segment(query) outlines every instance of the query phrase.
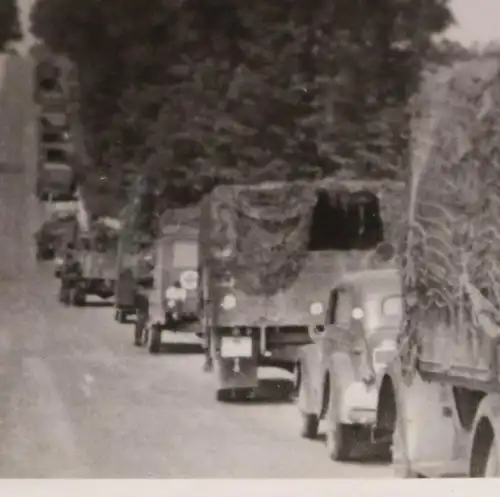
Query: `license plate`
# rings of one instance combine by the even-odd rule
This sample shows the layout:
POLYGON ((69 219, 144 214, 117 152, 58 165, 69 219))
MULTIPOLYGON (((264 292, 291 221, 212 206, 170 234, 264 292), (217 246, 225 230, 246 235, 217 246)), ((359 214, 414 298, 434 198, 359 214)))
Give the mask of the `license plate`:
POLYGON ((252 357, 252 339, 249 337, 222 337, 221 346, 221 356, 227 358, 248 357, 252 357))

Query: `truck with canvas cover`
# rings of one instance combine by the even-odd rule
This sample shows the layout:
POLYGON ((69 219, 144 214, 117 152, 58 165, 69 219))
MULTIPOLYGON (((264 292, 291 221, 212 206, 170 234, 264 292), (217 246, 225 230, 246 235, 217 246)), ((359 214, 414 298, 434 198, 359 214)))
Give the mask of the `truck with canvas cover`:
POLYGON ((378 427, 393 438, 393 465, 399 476, 439 476, 458 475, 476 477, 500 475, 500 261, 499 257, 500 235, 498 227, 500 216, 500 151, 498 137, 500 122, 500 62, 497 57, 483 56, 473 60, 459 63, 427 76, 414 103, 414 121, 412 125, 409 227, 403 258, 403 289, 405 313, 398 342, 399 354, 383 381, 379 395, 378 427))
POLYGON ((405 204, 405 189, 401 181, 352 181, 329 178, 318 182, 270 183, 242 186, 218 186, 204 201, 200 233, 201 260, 200 264, 204 335, 208 370, 215 366, 218 380, 217 399, 223 400, 246 394, 258 385, 258 366, 275 366, 293 370, 297 361, 299 348, 309 342, 318 326, 323 326, 328 296, 335 283, 345 272, 391 265, 400 231, 399 223, 405 204))
POLYGON ((70 165, 66 162, 47 161, 42 163, 39 168, 39 175, 37 179, 37 195, 40 200, 45 201, 49 200, 58 201, 75 201, 76 187, 75 175, 70 165))
POLYGON ((149 352, 156 353, 160 352, 163 330, 188 333, 183 335, 185 340, 194 340, 200 344, 200 340, 194 333, 199 332, 199 316, 198 267, 199 262, 198 253, 198 248, 200 213, 200 204, 186 208, 170 209, 164 212, 160 220, 160 234, 155 244, 156 250, 155 258, 156 262, 154 273, 155 286, 149 296, 150 304, 150 317, 149 352), (176 284, 185 297, 178 302, 170 294, 177 292, 176 284))
POLYGON ((115 287, 117 256, 118 234, 114 226, 110 226, 99 219, 92 222, 90 230, 86 231, 80 229, 76 236, 74 257, 79 269, 77 278, 72 272, 71 281, 65 280, 64 269, 62 269, 61 286, 61 300, 71 305, 81 306, 85 304, 87 295, 94 295, 106 300, 114 295, 115 287))
POLYGON ((51 259, 58 256, 66 242, 74 237, 74 233, 76 228, 76 221, 75 216, 71 213, 59 213, 55 212, 42 225, 35 235, 37 247, 36 256, 37 260, 44 260, 51 259))

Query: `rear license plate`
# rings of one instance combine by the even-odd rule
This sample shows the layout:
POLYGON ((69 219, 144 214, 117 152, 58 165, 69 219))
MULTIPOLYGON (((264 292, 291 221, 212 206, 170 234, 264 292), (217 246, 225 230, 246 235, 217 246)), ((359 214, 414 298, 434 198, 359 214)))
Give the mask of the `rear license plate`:
POLYGON ((222 337, 221 346, 221 356, 225 358, 252 357, 252 339, 249 337, 222 337))

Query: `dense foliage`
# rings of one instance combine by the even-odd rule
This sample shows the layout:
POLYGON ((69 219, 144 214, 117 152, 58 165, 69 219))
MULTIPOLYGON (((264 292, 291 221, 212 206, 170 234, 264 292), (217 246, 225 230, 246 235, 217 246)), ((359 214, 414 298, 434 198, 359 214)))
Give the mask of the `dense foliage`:
POLYGON ((18 0, 2 0, 0 3, 0 51, 4 51, 8 46, 9 43, 19 41, 22 37, 17 1, 18 0))
POLYGON ((79 71, 81 119, 91 139, 91 154, 97 166, 113 171, 128 168, 149 172, 156 187, 171 204, 187 204, 216 183, 323 176, 341 170, 353 176, 395 177, 402 173, 402 159, 406 147, 407 117, 404 109, 409 95, 416 88, 423 58, 431 45, 431 36, 444 30, 453 21, 446 0, 285 0, 274 2, 267 0, 150 0, 146 2, 51 0, 37 0, 32 17, 34 34, 56 52, 68 55, 79 71))

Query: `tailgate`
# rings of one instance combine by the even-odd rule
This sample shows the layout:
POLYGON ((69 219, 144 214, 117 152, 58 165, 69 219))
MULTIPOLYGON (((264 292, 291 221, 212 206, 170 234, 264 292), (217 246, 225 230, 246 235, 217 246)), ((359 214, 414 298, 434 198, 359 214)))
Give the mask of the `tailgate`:
POLYGON ((82 267, 85 278, 94 279, 100 279, 115 280, 116 276, 116 258, 108 254, 103 254, 91 253, 83 256, 82 267))

